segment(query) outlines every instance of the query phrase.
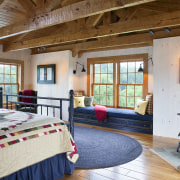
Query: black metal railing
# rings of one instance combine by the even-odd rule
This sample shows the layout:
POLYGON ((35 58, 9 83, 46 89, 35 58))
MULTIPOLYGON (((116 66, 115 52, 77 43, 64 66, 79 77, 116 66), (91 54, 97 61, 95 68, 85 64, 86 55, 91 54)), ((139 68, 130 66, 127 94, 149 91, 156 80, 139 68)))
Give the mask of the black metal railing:
POLYGON ((31 96, 17 95, 7 94, 3 94, 3 90, 1 86, 0 89, 0 108, 3 108, 3 97, 5 97, 5 103, 6 109, 9 109, 9 105, 11 110, 12 108, 13 110, 13 105, 17 106, 18 105, 23 105, 24 109, 24 111, 31 112, 33 107, 37 108, 40 107, 40 112, 41 116, 43 112, 43 107, 45 107, 47 112, 47 117, 49 114, 49 108, 52 108, 53 110, 53 117, 55 117, 55 109, 59 109, 60 113, 59 116, 62 121, 62 105, 64 101, 69 102, 69 106, 67 110, 69 113, 69 117, 68 121, 69 125, 68 126, 71 133, 74 138, 74 128, 73 115, 74 111, 73 106, 73 94, 74 94, 73 90, 70 90, 69 94, 69 98, 59 98, 49 97, 31 96), (40 103, 30 103, 19 101, 14 101, 9 97, 18 97, 19 100, 19 97, 24 98, 22 97, 26 98, 47 100, 56 101, 60 102, 58 104, 60 105, 52 105, 40 103), (29 107, 28 109, 26 108, 29 107))

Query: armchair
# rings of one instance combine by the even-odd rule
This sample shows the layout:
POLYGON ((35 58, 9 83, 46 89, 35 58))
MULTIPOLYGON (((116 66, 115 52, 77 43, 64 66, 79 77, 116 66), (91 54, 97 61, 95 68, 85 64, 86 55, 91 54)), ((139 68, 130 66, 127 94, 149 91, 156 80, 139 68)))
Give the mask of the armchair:
MULTIPOLYGON (((34 98, 30 99, 32 98, 18 97, 18 102, 22 102, 25 104, 16 104, 15 107, 16 110, 26 112, 37 113, 37 106, 35 105, 29 105, 27 104, 26 106, 26 103, 30 103, 37 104, 37 99, 34 98)), ((33 91, 29 90, 22 90, 24 91, 19 91, 18 95, 33 96, 37 96, 37 91, 31 90, 33 91), (30 95, 29 93, 30 91, 30 95)))

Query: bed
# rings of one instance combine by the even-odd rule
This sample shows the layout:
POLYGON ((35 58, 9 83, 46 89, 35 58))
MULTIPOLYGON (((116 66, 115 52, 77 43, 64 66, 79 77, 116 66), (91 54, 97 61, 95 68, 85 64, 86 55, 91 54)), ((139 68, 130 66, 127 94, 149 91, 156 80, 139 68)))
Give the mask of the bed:
MULTIPOLYGON (((4 109, 0 109, 0 163, 0 179, 3 180, 48 180, 53 180, 63 178, 65 174, 72 174, 74 170, 74 164, 78 158, 78 153, 76 145, 73 139, 74 132, 73 125, 73 91, 70 91, 70 98, 59 98, 60 102, 60 114, 62 111, 62 101, 68 101, 69 103, 69 131, 64 121, 57 118, 39 115, 28 112, 19 112, 14 110, 4 109)), ((2 98, 3 100, 2 88, 0 88, 0 106, 1 108, 3 103, 2 98)), ((6 97, 7 103, 6 101, 7 106, 11 103, 16 103, 13 101, 8 99, 7 95, 3 95, 6 97)), ((52 106, 44 105, 48 108, 52 106)), ((53 108, 57 108, 59 106, 53 106, 53 108)), ((62 119, 62 114, 60 116, 62 119)))

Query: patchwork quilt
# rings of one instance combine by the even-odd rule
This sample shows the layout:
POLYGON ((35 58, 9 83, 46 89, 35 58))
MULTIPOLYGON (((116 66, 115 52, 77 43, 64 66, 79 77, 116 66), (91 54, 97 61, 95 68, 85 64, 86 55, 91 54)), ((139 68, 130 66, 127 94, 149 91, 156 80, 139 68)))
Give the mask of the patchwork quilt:
POLYGON ((67 152, 67 159, 74 163, 76 162, 79 157, 75 142, 74 141, 64 122, 64 121, 58 119, 31 113, 26 112, 22 112, 4 109, 0 109, 0 171, 0 178, 8 175, 14 172, 31 165, 58 154, 67 152))

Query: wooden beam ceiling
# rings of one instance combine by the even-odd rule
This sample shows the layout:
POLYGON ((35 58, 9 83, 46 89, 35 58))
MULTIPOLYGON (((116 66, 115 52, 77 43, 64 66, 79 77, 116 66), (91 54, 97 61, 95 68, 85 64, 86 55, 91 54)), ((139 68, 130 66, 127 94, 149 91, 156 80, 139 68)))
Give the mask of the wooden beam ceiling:
POLYGON ((46 49, 41 48, 39 52, 37 48, 32 49, 32 54, 36 54, 54 52, 59 51, 70 50, 73 52, 73 56, 75 56, 78 54, 80 57, 83 53, 88 52, 104 50, 128 48, 136 47, 151 46, 153 45, 153 39, 156 39, 168 37, 180 36, 180 28, 174 28, 176 29, 171 29, 171 31, 169 34, 163 30, 160 31, 156 31, 154 35, 152 36, 148 33, 139 34, 129 35, 117 37, 107 38, 91 41, 79 43, 64 45, 60 45, 52 47, 46 47, 46 49))
POLYGON ((154 0, 122 0, 124 1, 118 0, 85 0, 80 2, 67 6, 61 8, 47 13, 43 13, 39 15, 22 22, 12 25, 4 27, 0 29, 0 39, 6 38, 9 37, 16 35, 33 31, 47 27, 67 22, 86 17, 107 12, 118 9, 132 6, 146 3, 156 1, 154 0))
POLYGON ((58 34, 46 36, 47 37, 42 37, 25 41, 15 42, 4 46, 4 51, 15 50, 44 46, 55 44, 59 44, 81 40, 89 39, 94 38, 110 36, 120 34, 143 31, 151 29, 158 29, 166 27, 171 27, 180 25, 180 11, 176 11, 176 12, 169 13, 165 13, 160 15, 156 15, 144 18, 129 20, 129 21, 114 23, 114 24, 99 26, 95 28, 94 27, 84 28, 78 31, 74 30, 70 32, 66 32, 58 34))

